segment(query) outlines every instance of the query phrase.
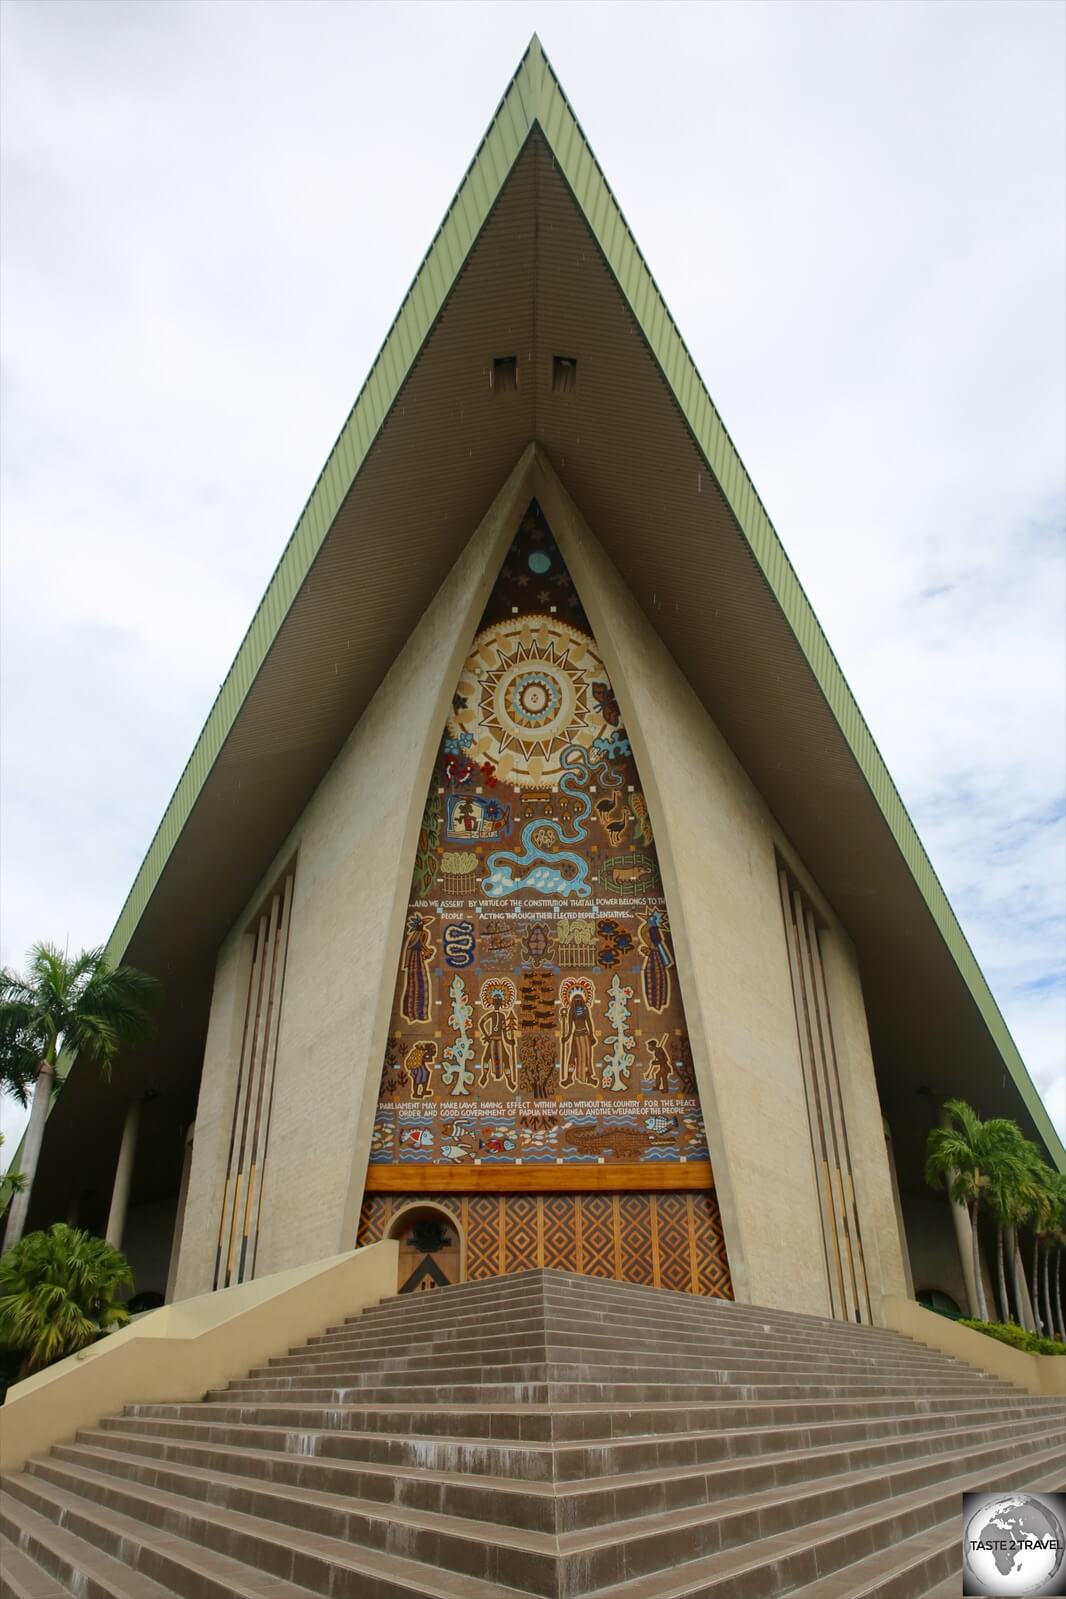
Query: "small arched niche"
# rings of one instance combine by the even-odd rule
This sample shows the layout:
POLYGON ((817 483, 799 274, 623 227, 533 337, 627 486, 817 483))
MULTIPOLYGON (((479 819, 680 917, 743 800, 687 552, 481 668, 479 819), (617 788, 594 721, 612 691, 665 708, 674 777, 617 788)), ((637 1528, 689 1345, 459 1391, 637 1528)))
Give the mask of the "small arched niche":
POLYGON ((398 1293, 422 1292, 464 1281, 466 1273, 466 1238, 457 1218, 448 1208, 425 1201, 412 1201, 402 1206, 393 1217, 386 1236, 399 1242, 398 1273, 398 1293))
POLYGON ((919 1304, 942 1315, 955 1320, 962 1318, 964 1313, 954 1298, 944 1290, 936 1287, 923 1287, 916 1292, 916 1298, 919 1304))

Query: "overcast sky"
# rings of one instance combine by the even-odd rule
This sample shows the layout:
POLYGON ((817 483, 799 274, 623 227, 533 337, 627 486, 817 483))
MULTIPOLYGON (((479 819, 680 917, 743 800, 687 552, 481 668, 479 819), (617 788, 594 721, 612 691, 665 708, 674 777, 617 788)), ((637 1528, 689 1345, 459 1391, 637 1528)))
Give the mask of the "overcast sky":
MULTIPOLYGON (((33 940, 103 944, 265 585, 406 289, 534 28, 541 39, 814 605, 1054 1120, 1064 1126, 1064 155, 1064 7, 1057 3, 940 3, 378 4, 322 0, 2 1, 2 361, 3 663, 0 959, 18 966, 33 940)), ((9 1156, 22 1123, 8 1112, 9 1156)))

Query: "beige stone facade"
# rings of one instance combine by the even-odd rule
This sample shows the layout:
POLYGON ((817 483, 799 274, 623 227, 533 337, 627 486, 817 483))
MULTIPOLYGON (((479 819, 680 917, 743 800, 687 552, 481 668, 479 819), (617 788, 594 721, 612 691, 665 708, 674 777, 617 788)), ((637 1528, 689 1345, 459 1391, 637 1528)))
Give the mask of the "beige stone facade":
POLYGON ((219 955, 199 1103, 189 1193, 175 1298, 206 1291, 212 1286, 227 1166, 249 961, 249 928, 282 868, 295 859, 295 883, 288 964, 278 1042, 275 1099, 269 1153, 264 1172, 262 1235, 257 1270, 275 1272, 353 1246, 408 886, 430 765, 462 658, 529 487, 532 450, 519 463, 274 860, 219 955))
POLYGON ((594 627, 637 757, 655 830, 734 1288, 740 1299, 830 1315, 818 1193, 778 886, 779 858, 802 880, 826 927, 827 975, 855 1173, 865 1269, 875 1316, 881 1295, 904 1292, 903 1267, 857 964, 848 938, 715 726, 550 469, 527 451, 351 735, 219 953, 175 1293, 179 1299, 212 1286, 224 1192, 254 920, 277 875, 295 860, 295 881, 256 1272, 279 1271, 351 1246, 354 1239, 423 795, 456 675, 517 520, 534 490, 544 505, 594 627))

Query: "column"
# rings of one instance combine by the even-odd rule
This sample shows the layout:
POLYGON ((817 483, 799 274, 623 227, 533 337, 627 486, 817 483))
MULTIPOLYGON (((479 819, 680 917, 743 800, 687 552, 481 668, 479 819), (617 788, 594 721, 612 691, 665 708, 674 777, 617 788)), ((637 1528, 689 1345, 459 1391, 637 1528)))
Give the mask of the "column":
POLYGON ((127 1108, 115 1174, 111 1202, 106 1231, 106 1241, 116 1249, 120 1248, 126 1221, 130 1188, 135 1157, 141 1109, 141 1099, 130 1102, 127 1108))
POLYGON ((194 1121, 186 1131, 184 1145, 184 1154, 182 1171, 180 1180, 170 1261, 165 1292, 165 1303, 172 1303, 180 1255, 191 1170, 195 1128, 194 1121))
POLYGON ((896 1221, 898 1231, 907 1296, 912 1300, 915 1296, 915 1289, 907 1239, 891 1132, 887 1119, 882 1116, 882 1126, 896 1221))

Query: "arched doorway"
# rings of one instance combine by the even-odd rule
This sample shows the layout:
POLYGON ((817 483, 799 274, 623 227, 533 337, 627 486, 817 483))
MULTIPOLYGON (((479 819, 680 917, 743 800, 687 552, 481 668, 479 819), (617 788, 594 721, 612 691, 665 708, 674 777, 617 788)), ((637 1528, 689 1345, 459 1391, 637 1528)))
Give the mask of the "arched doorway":
POLYGON ((398 1293, 421 1292, 463 1281, 465 1277, 465 1239, 454 1215, 446 1208, 419 1201, 402 1207, 392 1219, 387 1236, 399 1242, 398 1293))
POLYGON ((949 1318, 955 1320, 962 1318, 963 1312, 953 1297, 943 1290, 936 1288, 922 1288, 916 1294, 917 1301, 923 1306, 949 1318))

